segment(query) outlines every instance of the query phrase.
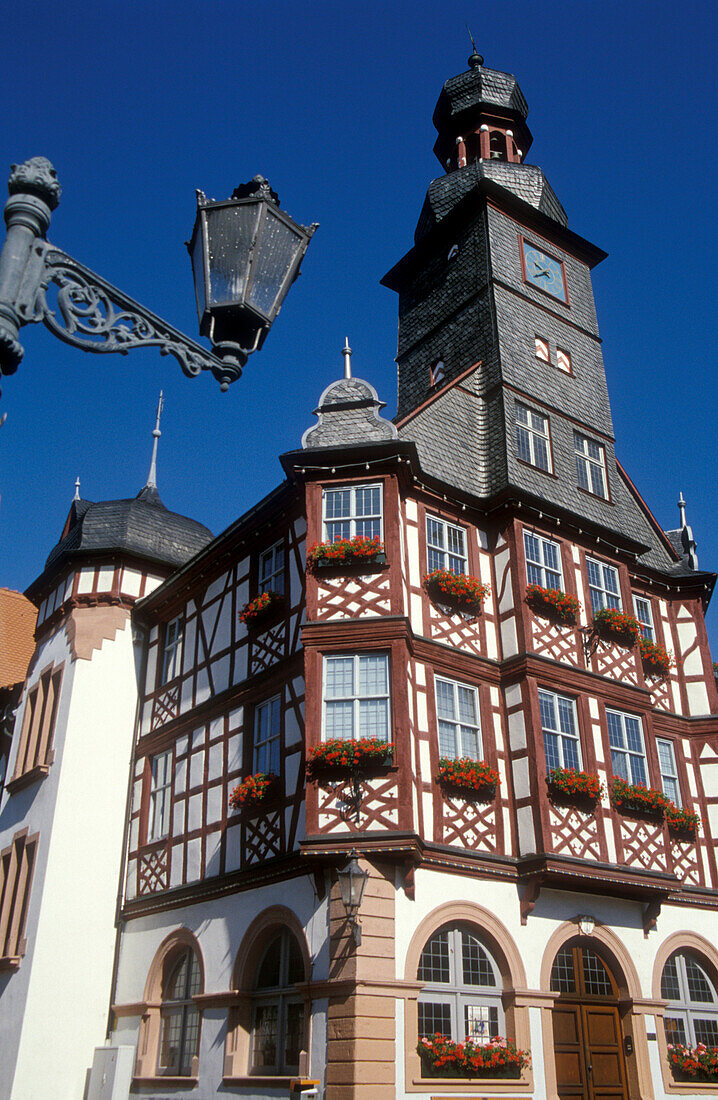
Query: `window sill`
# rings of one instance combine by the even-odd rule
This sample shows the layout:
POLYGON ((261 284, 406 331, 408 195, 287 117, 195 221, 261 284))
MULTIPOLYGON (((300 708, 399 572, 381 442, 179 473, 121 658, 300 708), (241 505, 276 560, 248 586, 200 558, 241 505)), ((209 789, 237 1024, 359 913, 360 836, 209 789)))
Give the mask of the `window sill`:
POLYGON ((551 470, 547 470, 533 463, 527 461, 521 458, 517 454, 516 461, 523 466, 536 471, 555 480, 559 481, 559 476, 551 470))
POLYGON ((386 553, 382 552, 364 560, 341 560, 319 559, 311 563, 311 570, 315 572, 338 571, 344 572, 349 571, 353 573, 380 570, 387 565, 386 553))
POLYGON ((50 768, 50 764, 37 765, 28 771, 11 779, 6 785, 6 790, 12 794, 33 784, 43 779, 48 775, 50 768))
POLYGON ((233 1076, 223 1076, 222 1081, 224 1085, 241 1086, 256 1086, 261 1083, 266 1088, 281 1088, 289 1090, 292 1083, 297 1078, 289 1076, 273 1076, 261 1074, 251 1074, 253 1075, 233 1076))
POLYGON ((595 493, 591 491, 586 489, 579 485, 577 485, 578 491, 594 499, 603 501, 605 503, 613 505, 613 503, 610 497, 595 493))
POLYGON ((193 1088, 198 1086, 199 1078, 194 1076, 151 1075, 153 1076, 135 1076, 132 1080, 134 1085, 148 1085, 165 1086, 175 1088, 179 1088, 184 1087, 193 1088))
POLYGON ((412 1091, 431 1091, 433 1100, 445 1100, 441 1095, 443 1090, 449 1090, 453 1093, 479 1088, 483 1091, 489 1090, 498 1094, 507 1093, 518 1090, 525 1092, 532 1088, 531 1082, 524 1078, 459 1077, 453 1078, 432 1077, 428 1078, 421 1077, 412 1080, 412 1091))

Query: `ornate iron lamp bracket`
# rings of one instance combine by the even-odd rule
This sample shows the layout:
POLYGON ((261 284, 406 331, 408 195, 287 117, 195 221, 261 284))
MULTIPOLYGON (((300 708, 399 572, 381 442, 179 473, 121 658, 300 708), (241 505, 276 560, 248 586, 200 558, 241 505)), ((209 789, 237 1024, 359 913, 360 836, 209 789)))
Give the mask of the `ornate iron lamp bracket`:
POLYGON ((82 350, 100 354, 117 352, 126 355, 131 349, 153 346, 158 347, 162 355, 173 355, 186 376, 195 377, 205 370, 223 374, 226 364, 208 350, 190 339, 94 272, 45 240, 36 240, 27 263, 16 302, 16 310, 22 324, 41 322, 61 340, 82 350), (54 286, 57 298, 49 298, 54 286))

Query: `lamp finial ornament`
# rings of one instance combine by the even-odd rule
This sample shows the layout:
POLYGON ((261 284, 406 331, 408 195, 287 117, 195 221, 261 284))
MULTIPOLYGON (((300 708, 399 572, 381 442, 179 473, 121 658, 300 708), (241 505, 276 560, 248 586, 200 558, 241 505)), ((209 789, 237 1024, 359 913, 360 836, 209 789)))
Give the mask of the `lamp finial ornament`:
POLYGON ((344 376, 347 380, 352 377, 351 368, 351 360, 352 350, 349 345, 348 337, 345 337, 345 345, 342 351, 344 358, 344 376))
POLYGON ((58 207, 61 191, 61 186, 58 180, 56 171, 50 161, 46 157, 39 156, 31 158, 19 165, 12 164, 8 184, 8 191, 11 196, 16 194, 25 193, 34 194, 45 202, 51 211, 58 207))
POLYGON ((683 496, 682 490, 679 494, 678 506, 680 517, 680 526, 682 530, 686 525, 686 502, 683 496))
POLYGON ((75 482, 75 491, 74 495, 73 500, 77 501, 80 500, 80 485, 81 483, 78 475, 75 482))
POLYGON ((468 59, 468 65, 471 70, 477 69, 483 65, 484 59, 482 55, 478 53, 473 36, 466 23, 466 28, 472 44, 472 53, 468 59))
POLYGON ((160 391, 157 408, 156 419, 156 423, 152 433, 153 437, 153 444, 151 462, 146 485, 145 488, 157 488, 156 475, 156 465, 158 445, 159 438, 161 437, 160 424, 161 416, 164 404, 163 391, 160 391))

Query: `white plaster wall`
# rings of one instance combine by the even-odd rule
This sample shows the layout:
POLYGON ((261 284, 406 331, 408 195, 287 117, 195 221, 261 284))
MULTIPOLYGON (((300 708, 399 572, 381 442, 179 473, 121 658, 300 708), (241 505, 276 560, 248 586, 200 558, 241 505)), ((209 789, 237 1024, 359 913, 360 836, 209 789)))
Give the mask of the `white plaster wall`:
MULTIPOLYGON (((119 1004, 141 1001, 151 964, 160 946, 168 935, 180 928, 190 929, 199 942, 205 974, 204 992, 216 992, 230 989, 232 972, 242 939, 254 918, 271 906, 280 905, 290 909, 304 928, 312 965, 312 980, 324 980, 329 974, 328 933, 328 899, 318 900, 311 877, 307 876, 218 899, 143 917, 127 922, 122 934, 115 1002, 119 1004)), ((227 1009, 204 1011, 201 1034, 198 1097, 214 1096, 223 1072, 227 1009)), ((326 1048, 327 1004, 326 999, 313 1002, 310 1077, 322 1076, 326 1048)), ((136 1045, 140 1021, 140 1017, 122 1017, 112 1037, 112 1042, 136 1045)), ((262 1087, 258 1079, 256 1093, 243 1087, 242 1096, 254 1100, 287 1094, 262 1087)), ((186 1097, 186 1089, 175 1090, 162 1085, 162 1098, 186 1097)), ((148 1087, 147 1094, 156 1095, 156 1088, 148 1087)))
POLYGON ((83 1094, 87 1067, 91 1066, 94 1047, 104 1042, 115 943, 114 920, 120 871, 125 806, 137 693, 130 622, 111 640, 106 640, 89 661, 76 661, 65 728, 58 722, 55 733, 56 757, 47 780, 56 787, 54 813, 40 840, 48 846, 40 917, 33 934, 33 953, 25 1016, 11 1100, 34 1100, 45 1095, 57 1100, 78 1100, 83 1094))

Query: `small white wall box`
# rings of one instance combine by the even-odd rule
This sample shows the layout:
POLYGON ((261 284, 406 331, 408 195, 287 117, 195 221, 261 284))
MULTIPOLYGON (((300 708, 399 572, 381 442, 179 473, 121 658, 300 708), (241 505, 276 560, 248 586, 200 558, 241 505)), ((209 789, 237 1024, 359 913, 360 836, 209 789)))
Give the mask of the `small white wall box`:
POLYGON ((319 1097, 319 1091, 320 1081, 311 1079, 301 1078, 293 1078, 290 1082, 290 1097, 305 1100, 319 1097))
POLYGON ((86 1100, 127 1100, 132 1080, 135 1057, 135 1048, 129 1045, 100 1047, 95 1049, 86 1100))

